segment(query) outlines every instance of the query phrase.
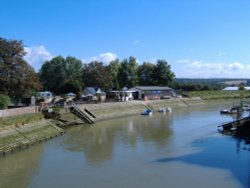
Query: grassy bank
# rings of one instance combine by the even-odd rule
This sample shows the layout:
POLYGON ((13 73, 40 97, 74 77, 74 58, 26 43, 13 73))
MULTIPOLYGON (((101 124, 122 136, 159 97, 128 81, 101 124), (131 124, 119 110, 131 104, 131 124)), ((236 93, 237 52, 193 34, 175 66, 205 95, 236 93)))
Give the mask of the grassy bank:
POLYGON ((2 118, 0 118, 0 131, 5 129, 17 127, 20 127, 26 124, 33 123, 37 122, 43 119, 43 115, 40 113, 35 113, 33 114, 26 114, 18 116, 2 118))
POLYGON ((187 92, 186 94, 191 97, 199 97, 204 100, 209 100, 232 99, 249 98, 250 98, 250 91, 193 91, 191 92, 187 92))
POLYGON ((78 105, 79 109, 80 108, 83 112, 85 108, 92 112, 97 118, 96 119, 97 121, 100 120, 110 119, 115 118, 133 115, 137 115, 141 113, 145 108, 149 107, 155 109, 153 110, 158 110, 159 108, 166 107, 176 108, 181 107, 186 107, 203 104, 203 106, 207 102, 197 97, 195 98, 177 98, 161 100, 136 101, 120 102, 105 103, 93 104, 86 104, 78 105))
POLYGON ((42 114, 38 113, 34 114, 27 114, 20 116, 11 117, 5 118, 1 118, 0 121, 0 153, 4 154, 11 151, 28 147, 30 145, 34 144, 34 143, 43 141, 63 133, 64 131, 60 128, 56 126, 54 121, 52 120, 46 120, 44 119, 42 114))

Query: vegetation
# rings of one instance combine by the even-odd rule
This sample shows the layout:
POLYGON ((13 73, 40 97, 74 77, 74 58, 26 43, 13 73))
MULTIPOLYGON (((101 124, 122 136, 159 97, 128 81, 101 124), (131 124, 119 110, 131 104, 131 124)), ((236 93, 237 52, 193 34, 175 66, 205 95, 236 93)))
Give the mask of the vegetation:
POLYGON ((112 84, 111 88, 115 90, 119 89, 120 88, 120 84, 118 78, 118 74, 121 66, 119 60, 120 59, 116 59, 116 60, 110 62, 108 66, 108 70, 113 80, 112 79, 112 84))
POLYGON ((250 92, 248 91, 192 91, 190 92, 184 92, 183 94, 190 97, 201 97, 201 98, 206 100, 219 99, 229 99, 246 98, 250 98, 250 92))
POLYGON ((137 68, 138 70, 138 65, 135 58, 133 57, 129 57, 129 59, 124 59, 121 63, 121 65, 118 74, 118 79, 120 84, 119 84, 121 88, 124 87, 132 87, 138 84, 138 73, 137 68))
POLYGON ((44 116, 45 119, 57 119, 61 117, 60 114, 60 107, 57 107, 55 106, 50 109, 46 109, 42 112, 44 116))
MULTIPOLYGON (((107 65, 102 62, 94 61, 83 65, 82 62, 74 57, 66 57, 58 56, 49 61, 44 62, 38 74, 35 73, 32 67, 27 64, 23 59, 25 53, 22 41, 12 40, 7 40, 0 37, 0 93, 8 96, 11 98, 18 99, 32 94, 36 91, 41 90, 43 85, 43 90, 48 90, 56 94, 65 94, 71 92, 79 95, 84 88, 85 87, 92 86, 99 87, 107 91, 112 89, 117 90, 127 87, 129 88, 138 85, 150 85, 169 86, 181 92, 198 91, 200 92, 187 93, 190 95, 200 95, 206 98, 206 95, 212 95, 209 97, 238 97, 235 92, 229 95, 230 91, 225 93, 219 91, 229 83, 244 83, 240 86, 240 90, 244 90, 244 84, 249 84, 250 80, 228 79, 179 79, 175 78, 175 74, 171 71, 171 67, 166 60, 160 59, 155 63, 145 62, 139 65, 135 57, 126 58, 120 61, 119 59, 112 61, 107 65), (217 91, 219 92, 208 92, 211 91, 217 91)), ((0 108, 6 108, 7 98, 1 96, 0 103, 0 108)))
POLYGON ((37 76, 32 67, 25 62, 23 58, 25 54, 25 52, 22 41, 12 40, 7 40, 0 37, 0 93, 7 95, 15 99, 19 99, 25 96, 30 95, 36 91, 41 89, 41 85, 37 76))
POLYGON ((56 94, 63 94, 71 92, 78 93, 82 90, 83 86, 82 75, 82 65, 81 61, 73 57, 69 57, 63 58, 62 56, 58 56, 49 61, 47 61, 43 64, 39 73, 41 81, 42 81, 44 89, 47 90, 51 91, 56 94))
POLYGON ((107 66, 104 66, 102 62, 97 62, 95 61, 88 64, 85 64, 83 71, 83 81, 86 86, 91 86, 100 87, 106 90, 112 88, 112 75, 110 74, 107 66))
POLYGON ((25 114, 18 116, 2 118, 0 118, 0 128, 2 128, 8 126, 19 126, 29 123, 33 123, 41 120, 42 118, 43 120, 43 115, 40 113, 36 113, 32 114, 25 114))
POLYGON ((44 89, 54 92, 56 94, 61 94, 71 92, 79 93, 84 87, 91 86, 99 87, 105 90, 116 89, 120 89, 124 87, 132 87, 138 85, 157 85, 168 86, 173 80, 175 76, 171 69, 170 65, 164 60, 158 60, 156 64, 148 63, 144 63, 140 66, 138 65, 135 57, 130 57, 121 61, 120 63, 119 59, 112 61, 109 65, 105 65, 101 62, 94 61, 86 64, 82 67, 81 61, 73 57, 68 57, 65 59, 60 56, 54 58, 50 61, 47 61, 43 64, 39 74, 44 87, 44 89))
POLYGON ((0 94, 0 109, 6 109, 8 107, 10 100, 8 96, 0 94))
POLYGON ((155 85, 165 86, 169 86, 172 82, 175 77, 175 74, 171 71, 171 67, 167 62, 166 60, 157 60, 157 62, 153 72, 153 76, 155 85))

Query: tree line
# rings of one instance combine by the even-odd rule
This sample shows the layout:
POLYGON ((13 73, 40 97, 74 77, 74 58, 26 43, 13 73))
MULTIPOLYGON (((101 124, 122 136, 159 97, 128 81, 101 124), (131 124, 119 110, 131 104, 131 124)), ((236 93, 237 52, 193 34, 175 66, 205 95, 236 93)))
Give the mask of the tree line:
POLYGON ((23 42, 16 40, 8 40, 0 37, 0 93, 8 96, 14 99, 19 99, 25 96, 29 96, 35 94, 37 91, 48 90, 56 94, 64 94, 69 92, 80 93, 84 88, 89 86, 100 87, 106 91, 111 90, 118 90, 124 87, 128 87, 129 88, 138 85, 150 85, 169 86, 175 77, 175 74, 171 71, 171 67, 166 60, 160 59, 155 63, 148 62, 138 63, 135 57, 131 57, 121 60, 117 59, 107 64, 97 61, 93 61, 87 64, 83 64, 79 59, 71 56, 65 57, 59 56, 55 57, 49 61, 45 61, 38 73, 24 60, 25 53, 23 42))

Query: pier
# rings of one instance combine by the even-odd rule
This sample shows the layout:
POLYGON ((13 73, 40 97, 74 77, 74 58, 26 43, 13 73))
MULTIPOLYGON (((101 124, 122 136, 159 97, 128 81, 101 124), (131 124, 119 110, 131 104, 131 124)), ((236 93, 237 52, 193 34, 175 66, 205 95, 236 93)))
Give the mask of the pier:
POLYGON ((96 118, 90 111, 86 109, 83 111, 78 108, 79 107, 73 106, 71 107, 69 107, 70 112, 79 118, 84 122, 90 124, 94 124, 94 119, 96 118))

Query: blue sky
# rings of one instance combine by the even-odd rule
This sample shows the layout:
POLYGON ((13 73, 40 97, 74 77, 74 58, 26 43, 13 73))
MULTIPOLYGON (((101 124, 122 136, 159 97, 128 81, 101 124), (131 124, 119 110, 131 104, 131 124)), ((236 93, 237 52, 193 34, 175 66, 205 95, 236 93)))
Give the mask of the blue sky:
POLYGON ((106 63, 115 58, 123 59, 134 55, 140 64, 145 61, 154 62, 158 59, 167 59, 177 77, 198 78, 250 78, 250 0, 244 0, 35 0, 1 0, 0 23, 0 37, 11 39, 23 40, 28 53, 25 59, 38 71, 43 61, 58 55, 76 57, 86 63, 93 60, 100 60, 106 63))

